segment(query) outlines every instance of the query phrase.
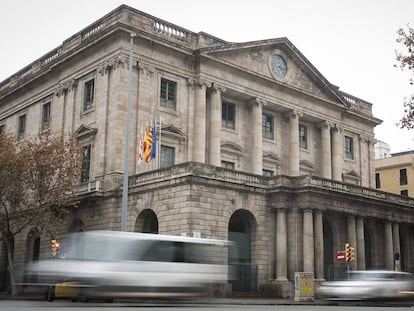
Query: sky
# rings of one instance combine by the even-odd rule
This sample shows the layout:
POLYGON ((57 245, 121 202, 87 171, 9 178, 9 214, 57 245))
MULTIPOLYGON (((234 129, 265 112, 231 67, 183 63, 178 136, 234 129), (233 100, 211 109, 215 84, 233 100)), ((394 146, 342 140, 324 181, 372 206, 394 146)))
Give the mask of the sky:
POLYGON ((1 40, 0 59, 0 81, 4 80, 21 69, 60 45, 63 41, 105 15, 120 5, 124 4, 194 32, 202 31, 230 42, 244 42, 283 37, 287 37, 330 83, 339 86, 341 90, 372 103, 374 116, 382 120, 382 124, 375 128, 376 139, 386 142, 390 145, 392 153, 414 150, 414 130, 400 129, 396 124, 403 115, 403 100, 414 92, 414 87, 409 85, 410 73, 395 67, 395 50, 403 48, 396 41, 398 29, 409 24, 414 27, 414 0, 259 0, 251 1, 229 0, 213 0, 205 1, 183 0, 176 1, 168 0, 73 0, 69 1, 57 0, 0 0, 0 36, 1 40))

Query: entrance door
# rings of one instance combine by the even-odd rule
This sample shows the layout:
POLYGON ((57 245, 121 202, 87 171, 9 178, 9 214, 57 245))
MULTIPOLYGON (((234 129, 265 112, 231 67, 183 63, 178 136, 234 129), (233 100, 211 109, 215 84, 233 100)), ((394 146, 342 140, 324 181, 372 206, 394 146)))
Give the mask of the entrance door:
POLYGON ((237 211, 231 216, 229 223, 229 233, 228 231, 229 240, 234 242, 234 246, 229 251, 229 263, 235 275, 235 279, 231 281, 233 291, 256 291, 257 287, 257 267, 252 264, 252 256, 251 252, 252 236, 251 224, 249 220, 252 215, 245 211, 237 211))

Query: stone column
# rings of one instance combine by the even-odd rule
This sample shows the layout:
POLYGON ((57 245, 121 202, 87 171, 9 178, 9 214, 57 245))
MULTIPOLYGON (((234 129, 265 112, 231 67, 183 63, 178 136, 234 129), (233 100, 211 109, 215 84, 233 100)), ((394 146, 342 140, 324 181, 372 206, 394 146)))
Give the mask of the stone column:
POLYGON ((316 209, 314 217, 315 251, 315 279, 319 280, 323 280, 324 278, 324 254, 323 231, 323 218, 322 211, 316 209))
POLYGON ((395 222, 394 222, 392 226, 393 232, 393 247, 394 255, 396 252, 400 253, 400 239, 399 228, 399 224, 395 222))
POLYGON ((332 178, 332 174, 331 141, 331 125, 329 122, 325 121, 320 123, 319 126, 321 129, 321 138, 322 166, 322 177, 325 178, 330 179, 332 178))
POLYGON ((277 217, 276 240, 276 279, 283 281, 287 280, 287 241, 286 218, 286 211, 283 209, 277 209, 277 217))
POLYGON ((196 162, 205 163, 206 161, 205 157, 206 149, 206 91, 208 84, 200 80, 196 82, 195 99, 195 108, 194 115, 195 113, 194 122, 194 141, 193 160, 196 162))
POLYGON ((392 229, 392 225, 390 221, 386 221, 384 231, 384 244, 385 242, 384 249, 384 260, 385 268, 391 271, 394 267, 393 256, 393 244, 392 229))
POLYGON ((309 272, 314 273, 314 242, 313 219, 313 214, 311 209, 305 209, 303 212, 303 272, 309 272))
POLYGON ((357 252, 358 248, 356 234, 356 227, 355 216, 353 215, 348 215, 347 218, 347 242, 354 248, 355 254, 356 259, 352 262, 350 264, 353 270, 357 270, 357 261, 358 256, 357 252))
POLYGON ((263 174, 263 157, 262 152, 263 154, 262 147, 262 106, 266 103, 261 99, 257 98, 251 102, 252 106, 252 123, 251 121, 252 127, 252 171, 254 174, 261 175, 263 174))
POLYGON ((221 130, 221 116, 221 92, 225 91, 224 88, 214 84, 211 89, 210 112, 209 143, 209 163, 216 166, 221 166, 221 156, 220 152, 221 144, 221 136, 220 138, 221 130))
POLYGON ((297 111, 292 111, 289 115, 289 128, 290 132, 289 149, 289 161, 290 173, 289 171, 290 176, 299 176, 299 163, 300 159, 299 152, 299 123, 300 113, 297 111))
POLYGON ((343 152, 343 137, 342 130, 340 126, 336 125, 333 129, 333 134, 332 132, 333 137, 332 152, 332 177, 333 179, 338 181, 342 181, 342 174, 343 152))
POLYGON ((366 269, 365 256, 365 240, 364 225, 364 221, 362 217, 357 217, 356 222, 357 245, 356 253, 357 267, 358 270, 364 270, 366 269))

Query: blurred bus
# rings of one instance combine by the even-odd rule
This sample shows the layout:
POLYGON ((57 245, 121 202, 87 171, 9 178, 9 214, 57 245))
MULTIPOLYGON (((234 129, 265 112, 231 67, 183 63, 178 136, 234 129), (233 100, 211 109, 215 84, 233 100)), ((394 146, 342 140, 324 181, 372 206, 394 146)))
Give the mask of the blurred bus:
MULTIPOLYGON (((70 284, 70 292, 75 293, 79 297, 103 297, 112 298, 133 297, 178 296, 204 293, 214 285, 228 283, 228 241, 188 237, 126 232, 106 231, 90 231, 69 234, 68 238, 61 242, 59 258, 38 261, 29 267, 29 273, 36 275, 37 285, 43 285, 53 289, 56 284, 60 284, 59 292, 62 292, 62 284, 70 284)), ((51 294, 49 290, 49 299, 51 294)))

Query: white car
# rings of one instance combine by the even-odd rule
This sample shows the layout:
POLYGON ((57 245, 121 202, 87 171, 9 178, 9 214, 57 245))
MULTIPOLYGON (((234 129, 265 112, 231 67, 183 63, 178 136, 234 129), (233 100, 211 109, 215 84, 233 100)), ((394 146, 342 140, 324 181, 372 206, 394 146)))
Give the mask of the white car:
POLYGON ((331 300, 359 300, 379 298, 401 298, 410 296, 414 297, 414 279, 413 274, 405 272, 400 272, 384 270, 370 270, 366 271, 355 271, 349 272, 347 279, 340 281, 330 281, 322 283, 315 293, 320 297, 331 300))

